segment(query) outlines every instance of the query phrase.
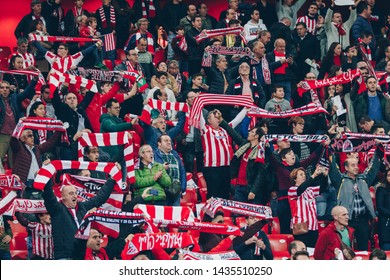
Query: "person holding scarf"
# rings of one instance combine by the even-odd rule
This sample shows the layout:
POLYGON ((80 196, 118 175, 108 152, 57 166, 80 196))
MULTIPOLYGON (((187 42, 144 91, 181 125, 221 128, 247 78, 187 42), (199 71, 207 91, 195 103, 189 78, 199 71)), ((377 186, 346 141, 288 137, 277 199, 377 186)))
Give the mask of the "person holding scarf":
POLYGON ((253 75, 253 78, 258 80, 263 88, 265 92, 266 96, 266 100, 270 100, 271 91, 270 93, 271 77, 271 73, 268 61, 267 60, 265 55, 266 49, 264 44, 259 40, 258 40, 253 43, 252 51, 255 57, 255 60, 252 71, 253 75))
POLYGON ((84 15, 89 18, 90 14, 86 9, 83 8, 83 7, 85 0, 74 0, 75 4, 72 8, 67 11, 65 18, 65 34, 68 36, 73 33, 77 30, 77 18, 83 15, 84 15))
POLYGON ((65 12, 63 8, 61 6, 61 0, 47 0, 46 2, 42 2, 42 15, 46 20, 46 27, 49 34, 56 36, 60 36, 64 34, 65 28, 65 12))
POLYGON ((286 53, 286 41, 280 38, 276 39, 274 44, 275 48, 274 51, 267 54, 266 57, 269 63, 270 70, 272 74, 272 80, 274 85, 283 86, 285 93, 285 99, 290 102, 291 96, 291 84, 293 77, 293 73, 298 70, 297 66, 290 54, 286 53))
POLYGON ((325 75, 329 75, 331 67, 335 65, 341 67, 341 63, 343 60, 343 55, 341 47, 341 44, 337 42, 333 42, 330 46, 328 51, 325 57, 322 61, 321 67, 319 72, 318 79, 324 79, 325 75))
MULTIPOLYGON (((114 8, 115 7, 111 5, 111 0, 102 0, 102 6, 101 6, 96 10, 95 14, 97 21, 97 28, 101 35, 104 35, 112 33, 116 34, 116 13, 114 8)), ((103 53, 103 60, 106 56, 112 63, 112 65, 115 65, 116 50, 107 51, 107 53, 104 48, 102 49, 103 53)))

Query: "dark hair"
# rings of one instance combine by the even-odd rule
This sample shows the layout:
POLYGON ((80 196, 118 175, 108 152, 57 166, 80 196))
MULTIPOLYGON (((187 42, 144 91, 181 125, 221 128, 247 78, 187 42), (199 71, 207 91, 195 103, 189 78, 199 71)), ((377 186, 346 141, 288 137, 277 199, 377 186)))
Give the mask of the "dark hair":
POLYGON ((372 37, 374 37, 373 33, 369 31, 365 30, 360 33, 360 38, 367 38, 371 36, 372 37))
POLYGON ((323 60, 323 64, 325 60, 326 61, 330 63, 331 65, 335 64, 333 62, 334 55, 334 51, 337 45, 341 45, 340 44, 339 42, 333 42, 330 46, 327 53, 326 54, 324 59, 323 60))
POLYGON ((44 85, 42 85, 40 90, 42 94, 46 89, 47 89, 51 87, 47 84, 44 85))
POLYGON ((374 257, 376 257, 380 260, 387 260, 387 257, 386 252, 381 249, 377 248, 374 248, 371 253, 369 257, 369 260, 373 260, 374 257))
POLYGON ((196 14, 191 20, 192 23, 194 23, 196 19, 196 18, 200 18, 202 17, 198 14, 196 14))
POLYGON ((29 30, 30 34, 31 32, 35 32, 36 31, 36 27, 38 23, 44 24, 42 23, 44 22, 40 19, 35 19, 30 23, 29 30))
POLYGON ((375 131, 380 128, 384 128, 385 127, 381 124, 375 123, 371 128, 370 133, 373 134, 374 134, 375 131))
POLYGON ((291 152, 293 150, 290 148, 284 148, 286 149, 282 149, 279 154, 281 159, 285 159, 287 153, 291 152))
POLYGON ((17 41, 17 44, 18 46, 22 44, 28 44, 29 43, 27 38, 25 37, 19 37, 17 41))
POLYGON ((158 71, 156 74, 156 78, 161 78, 163 76, 168 77, 168 76, 167 72, 162 71, 158 71))
POLYGON ((363 116, 362 116, 359 121, 359 124, 363 124, 367 122, 371 122, 373 120, 367 115, 363 116))
POLYGON ((277 89, 280 88, 285 89, 282 87, 284 86, 276 85, 272 87, 272 89, 271 93, 276 93, 277 89))
POLYGON ((160 89, 157 89, 153 94, 153 99, 158 99, 158 96, 162 96, 162 93, 160 89))
POLYGON ((23 57, 19 55, 12 55, 9 65, 9 70, 14 70, 15 68, 13 64, 15 63, 16 59, 17 58, 21 58, 23 61, 23 57))
POLYGON ((260 11, 258 7, 254 6, 251 10, 251 15, 253 15, 255 11, 258 11, 260 14, 260 11))
POLYGON ((386 170, 383 176, 382 183, 383 187, 387 189, 390 189, 390 182, 387 181, 387 175, 390 171, 390 168, 386 170))
POLYGON ((369 79, 373 79, 372 78, 376 80, 377 82, 377 78, 375 76, 369 75, 366 79, 366 83, 369 79))
POLYGON ((113 98, 112 98, 108 100, 106 104, 106 108, 110 108, 114 103, 119 103, 119 101, 117 99, 113 98))
POLYGON ((160 67, 159 66, 163 63, 167 64, 166 65, 168 64, 164 61, 159 61, 156 66, 156 69, 160 67))
POLYGON ((43 102, 37 101, 35 102, 31 105, 31 107, 29 113, 29 117, 34 117, 38 116, 34 113, 34 109, 35 111, 40 105, 44 105, 43 102))
POLYGON ((176 32, 180 30, 185 30, 184 26, 183 25, 180 25, 176 26, 175 30, 176 32))
POLYGON ((160 135, 157 140, 157 143, 161 143, 162 141, 162 137, 167 136, 170 138, 170 136, 168 134, 164 133, 160 135))
POLYGON ((294 260, 298 260, 296 259, 300 256, 305 256, 309 258, 310 258, 309 253, 306 251, 297 251, 293 256, 292 259, 294 260))
POLYGON ((297 176, 298 176, 298 172, 301 171, 305 172, 305 169, 302 167, 298 167, 300 168, 294 168, 291 172, 289 176, 289 177, 291 184, 295 185, 297 176))
POLYGON ((332 65, 330 68, 328 78, 330 78, 336 76, 336 74, 340 69, 341 71, 341 67, 337 65, 332 65))
POLYGON ((296 25, 297 28, 299 25, 303 26, 306 30, 307 28, 307 27, 306 23, 302 22, 298 22, 296 25))
POLYGON ((264 130, 259 126, 257 126, 251 129, 252 130, 256 129, 255 130, 255 135, 258 135, 259 136, 259 140, 264 134, 264 130))
POLYGON ((240 24, 240 21, 235 19, 231 19, 233 20, 230 20, 228 24, 229 26, 229 27, 234 24, 240 24))
POLYGON ((364 10, 368 8, 368 4, 365 2, 359 2, 359 3, 356 8, 356 12, 357 14, 361 14, 364 10))

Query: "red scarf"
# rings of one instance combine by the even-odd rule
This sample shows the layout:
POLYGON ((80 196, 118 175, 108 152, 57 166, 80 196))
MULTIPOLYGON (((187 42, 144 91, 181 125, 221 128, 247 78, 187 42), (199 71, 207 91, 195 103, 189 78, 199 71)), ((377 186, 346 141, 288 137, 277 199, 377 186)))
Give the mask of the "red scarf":
MULTIPOLYGON (((274 70, 274 74, 280 74, 284 75, 286 74, 286 70, 288 66, 288 63, 286 62, 285 61, 282 65, 274 70)), ((279 61, 284 58, 285 60, 286 58, 286 57, 285 53, 280 53, 275 50, 274 49, 275 58, 275 62, 279 61)))
POLYGON ((287 118, 297 116, 303 116, 322 113, 328 114, 326 110, 321 106, 319 106, 314 103, 309 103, 309 104, 298 108, 280 112, 270 112, 263 109, 257 107, 253 107, 248 111, 247 115, 251 117, 266 118, 287 118))
POLYGON ((146 4, 145 5, 145 0, 142 0, 142 18, 154 18, 156 15, 156 10, 154 5, 153 0, 149 0, 148 11, 150 13, 147 13, 146 4))
POLYGON ((97 252, 92 251, 92 249, 88 248, 86 248, 86 252, 85 255, 84 260, 109 260, 109 258, 104 248, 102 248, 97 252))
MULTIPOLYGON (((153 55, 155 54, 154 43, 154 39, 153 35, 149 32, 146 31, 147 47, 147 51, 149 52, 153 55)), ((137 43, 142 36, 143 35, 139 32, 137 32, 138 33, 135 33, 137 43)))
POLYGON ((346 31, 344 29, 341 22, 341 24, 339 24, 333 23, 333 24, 337 29, 339 36, 343 36, 346 35, 346 31))
MULTIPOLYGON (((111 4, 110 7, 110 24, 112 29, 115 29, 116 23, 115 11, 113 6, 111 4)), ((99 13, 101 18, 103 28, 107 28, 108 27, 107 22, 107 18, 106 20, 104 9, 102 5, 99 9, 99 13)))

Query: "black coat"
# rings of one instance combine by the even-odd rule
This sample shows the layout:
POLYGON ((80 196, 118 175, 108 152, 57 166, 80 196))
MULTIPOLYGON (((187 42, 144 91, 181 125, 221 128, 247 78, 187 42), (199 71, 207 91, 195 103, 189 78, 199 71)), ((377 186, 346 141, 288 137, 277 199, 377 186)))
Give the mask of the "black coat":
POLYGON ((198 44, 195 39, 196 36, 200 34, 200 30, 199 32, 196 28, 192 28, 186 32, 185 37, 187 44, 188 50, 187 48, 188 59, 189 61, 194 60, 201 60, 203 56, 204 50, 209 40, 207 39, 202 41, 198 44))
MULTIPOLYGON (((43 197, 46 209, 47 209, 51 216, 54 247, 54 259, 67 258, 73 258, 75 254, 75 249, 78 245, 75 236, 78 229, 74 218, 69 210, 62 202, 58 202, 56 197, 53 191, 51 181, 44 187, 43 197)), ((81 222, 87 212, 94 207, 99 207, 107 201, 113 189, 116 182, 112 179, 108 179, 105 184, 97 194, 97 195, 89 200, 82 202, 78 202, 76 210, 76 216, 79 223, 81 222)))
POLYGON ((390 241, 390 189, 388 188, 382 187, 378 187, 376 193, 376 206, 378 214, 378 230, 379 240, 380 244, 386 242, 384 243, 389 243, 390 241))
POLYGON ((319 42, 315 36, 309 33, 307 33, 303 39, 297 36, 293 37, 296 44, 297 54, 295 60, 299 68, 299 80, 301 80, 306 76, 304 75, 310 71, 310 66, 304 61, 307 59, 319 61, 321 53, 320 50, 320 46, 319 42))

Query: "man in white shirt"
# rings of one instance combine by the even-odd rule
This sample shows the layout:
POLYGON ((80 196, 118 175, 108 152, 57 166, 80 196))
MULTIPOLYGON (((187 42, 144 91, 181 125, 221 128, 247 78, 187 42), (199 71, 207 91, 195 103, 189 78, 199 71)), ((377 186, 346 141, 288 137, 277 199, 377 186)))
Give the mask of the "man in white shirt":
POLYGON ((245 33, 245 37, 248 42, 252 40, 256 39, 259 32, 263 30, 267 30, 267 28, 262 19, 260 19, 260 14, 258 8, 253 8, 251 14, 251 20, 250 20, 246 23, 244 27, 245 33))

